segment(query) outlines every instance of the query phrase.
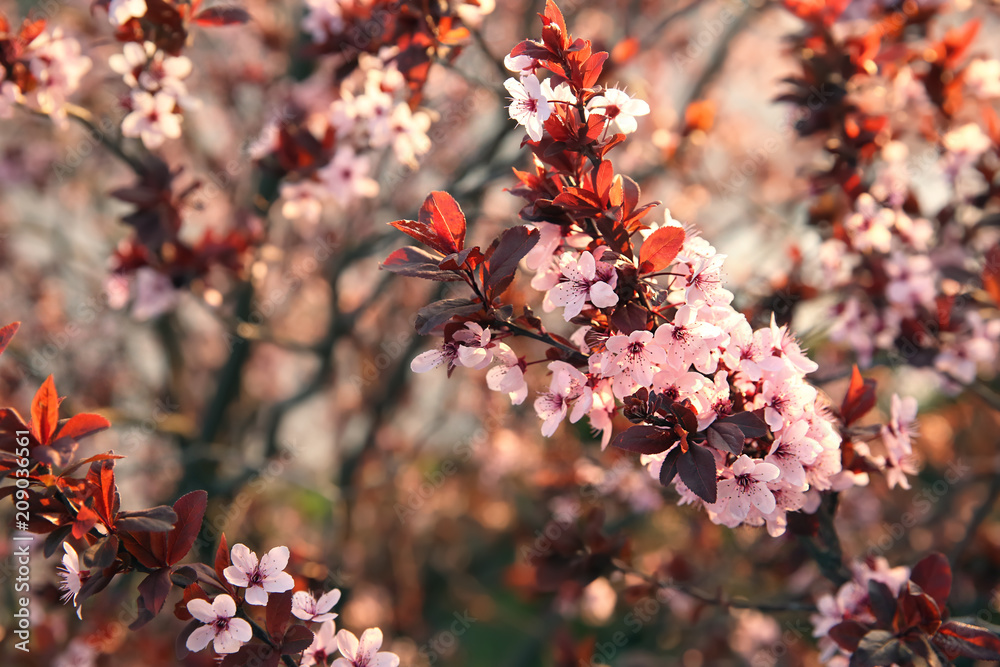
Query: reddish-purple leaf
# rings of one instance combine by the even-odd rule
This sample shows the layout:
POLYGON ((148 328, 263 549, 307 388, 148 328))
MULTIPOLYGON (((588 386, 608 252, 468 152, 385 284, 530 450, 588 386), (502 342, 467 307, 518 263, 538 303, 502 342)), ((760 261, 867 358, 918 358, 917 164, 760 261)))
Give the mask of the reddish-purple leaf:
POLYGON ((224 575, 224 570, 231 565, 230 554, 225 533, 221 534, 219 543, 214 562, 214 569, 219 580, 232 592, 232 587, 224 575))
POLYGON ((951 656, 960 655, 979 660, 1000 661, 1000 637, 984 629, 968 624, 955 621, 949 621, 941 626, 934 638, 934 643, 941 647, 951 656))
POLYGON ((418 221, 428 227, 436 236, 437 244, 430 244, 445 255, 461 251, 464 247, 466 228, 466 219, 460 207, 451 195, 446 192, 433 191, 425 200, 418 214, 418 221))
POLYGON ((139 593, 138 604, 138 618, 129 626, 131 630, 135 630, 152 620, 160 611, 172 587, 169 568, 161 568, 148 575, 138 586, 139 593))
POLYGON ((891 628, 896 613, 897 603, 896 598, 886 584, 882 582, 874 580, 868 581, 869 604, 880 628, 891 628))
POLYGON ((767 424, 761 416, 755 412, 745 411, 719 419, 715 423, 733 424, 739 427, 744 436, 748 438, 758 438, 765 437, 768 432, 768 428, 767 424))
POLYGON ((610 444, 615 447, 636 453, 650 455, 657 454, 666 450, 676 442, 677 438, 672 432, 652 426, 642 425, 637 425, 620 432, 610 444))
POLYGON ((708 503, 715 503, 717 499, 717 472, 715 458, 709 449, 698 445, 689 444, 688 451, 680 455, 677 462, 677 470, 682 481, 699 497, 708 503))
POLYGON ((681 453, 680 447, 675 447, 668 451, 665 457, 660 470, 659 479, 661 485, 668 486, 676 475, 677 471, 677 461, 681 453))
POLYGON ((196 490, 183 496, 174 503, 173 508, 178 517, 173 530, 167 534, 167 548, 165 552, 168 564, 173 564, 181 560, 190 550, 194 543, 201 528, 204 515, 207 508, 207 492, 203 490, 196 490))
POLYGON ((829 629, 828 636, 847 652, 852 652, 856 650, 861 640, 867 634, 868 629, 865 625, 853 620, 845 620, 829 629))
POLYGON ((443 258, 439 255, 435 255, 416 247, 406 246, 396 250, 388 256, 381 266, 382 269, 401 275, 443 282, 463 280, 460 275, 451 271, 442 270, 439 265, 443 258))
POLYGON ((538 242, 540 235, 538 231, 524 226, 517 226, 504 231, 495 246, 490 246, 484 266, 484 286, 489 298, 500 295, 512 281, 519 262, 538 242))
POLYGON ((741 429, 735 424, 715 422, 706 430, 707 441, 709 445, 720 451, 727 452, 731 452, 737 456, 741 454, 744 448, 745 437, 741 429))
POLYGON ((21 323, 17 321, 0 328, 0 355, 2 355, 19 328, 21 323))
POLYGON ((482 304, 477 301, 473 301, 469 299, 446 299, 431 303, 419 310, 415 322, 415 329, 422 335, 427 335, 439 326, 444 324, 454 316, 470 315, 479 312, 482 308, 482 304))
POLYGON ((948 560, 943 554, 936 552, 928 555, 914 566, 909 579, 917 585, 936 602, 940 610, 945 610, 952 585, 952 571, 948 560))
POLYGON ((307 649, 312 643, 314 639, 314 633, 303 625, 293 625, 286 631, 281 647, 282 653, 294 655, 307 649))
POLYGON ((273 640, 278 641, 284 636, 291 618, 292 602, 292 592, 289 591, 281 593, 273 593, 269 594, 266 609, 266 627, 267 631, 273 640))
POLYGON ((670 266, 682 248, 685 238, 684 230, 679 227, 669 226, 658 229, 642 242, 639 255, 639 273, 645 275, 655 273, 663 270, 670 266))

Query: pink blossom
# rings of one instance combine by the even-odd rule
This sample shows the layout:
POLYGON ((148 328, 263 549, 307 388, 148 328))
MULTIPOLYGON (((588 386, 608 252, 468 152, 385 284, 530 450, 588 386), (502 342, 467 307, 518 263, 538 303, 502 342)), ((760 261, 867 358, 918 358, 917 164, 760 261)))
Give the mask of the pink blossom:
POLYGON ((545 312, 550 312, 557 307, 564 307, 564 319, 568 321, 577 316, 588 302, 599 308, 607 308, 618 304, 618 297, 614 290, 617 284, 617 272, 608 264, 598 261, 590 251, 583 251, 576 260, 568 252, 563 256, 561 270, 564 280, 548 291, 543 306, 545 312))
POLYGON ((338 650, 335 635, 335 624, 333 620, 325 620, 315 634, 313 641, 309 647, 303 652, 300 667, 310 667, 314 665, 325 666, 329 658, 338 650))
POLYGON ((576 401, 569 421, 574 423, 590 410, 593 400, 592 390, 587 386, 587 378, 577 369, 566 362, 554 361, 548 366, 552 374, 549 392, 540 393, 534 404, 536 412, 543 421, 542 434, 547 437, 551 436, 569 411, 570 402, 576 401))
POLYGON ((713 349, 724 343, 726 336, 720 328, 714 325, 697 319, 697 309, 686 304, 677 309, 673 322, 660 325, 655 332, 655 341, 666 351, 667 363, 672 367, 679 370, 685 370, 692 365, 703 373, 713 373, 717 364, 711 353, 713 349))
POLYGON ((379 651, 383 642, 382 631, 378 628, 373 628, 363 631, 360 641, 353 633, 346 630, 340 630, 335 637, 342 657, 334 661, 332 667, 398 667, 400 660, 398 656, 393 653, 379 651))
POLYGON ((59 588, 63 593, 60 600, 64 603, 70 603, 77 607, 77 618, 82 618, 81 609, 77 603, 77 597, 83 584, 89 576, 89 570, 81 570, 78 554, 69 542, 63 541, 64 553, 59 573, 61 580, 59 588))
POLYGON ((341 591, 336 588, 320 596, 318 600, 309 592, 301 591, 294 593, 292 600, 292 614, 303 620, 319 623, 336 618, 338 614, 329 612, 332 608, 341 598, 341 591))
POLYGON ((822 449, 818 443, 807 436, 809 423, 804 420, 799 420, 782 429, 773 442, 768 454, 764 460, 776 466, 781 474, 781 480, 792 487, 804 490, 808 487, 804 465, 815 461, 822 449))
POLYGON ((354 149, 349 146, 344 146, 337 149, 331 162, 317 172, 317 176, 333 197, 344 204, 351 202, 358 198, 368 198, 376 196, 379 191, 379 184, 369 177, 370 163, 368 157, 356 155, 354 149))
POLYGON ((123 136, 140 138, 146 147, 152 149, 160 147, 168 138, 175 139, 181 137, 181 116, 175 112, 176 100, 173 96, 162 92, 154 94, 144 91, 138 90, 133 92, 131 97, 133 110, 122 122, 121 128, 123 136))
POLYGON ((111 24, 116 27, 121 26, 133 18, 141 18, 147 13, 147 6, 145 0, 111 0, 108 9, 108 16, 111 24))
POLYGON ((520 80, 512 78, 506 80, 504 86, 511 95, 509 109, 509 116, 524 127, 530 139, 537 142, 542 138, 544 121, 551 115, 552 108, 542 91, 538 80, 533 74, 523 75, 520 80))
POLYGON ((610 337, 605 345, 611 356, 610 367, 614 374, 614 389, 616 397, 623 398, 629 395, 638 387, 648 386, 652 383, 654 374, 659 370, 659 366, 666 362, 666 355, 663 349, 653 341, 653 333, 645 330, 637 330, 628 335, 615 335, 610 337))
POLYGON ((894 215, 892 211, 881 207, 869 193, 862 193, 858 198, 856 204, 856 212, 850 215, 845 221, 845 225, 854 247, 861 252, 877 251, 883 253, 889 253, 892 237, 891 228, 893 224, 894 215))
POLYGON ((241 646, 252 638, 252 630, 250 625, 245 619, 235 618, 237 608, 234 599, 226 594, 221 594, 211 603, 203 599, 192 599, 187 604, 187 609, 195 619, 205 624, 192 632, 185 643, 188 650, 196 652, 202 650, 211 642, 217 654, 234 654, 241 646))
POLYGON ((267 604, 268 593, 283 592, 291 589, 295 584, 290 574, 283 572, 289 560, 289 551, 287 547, 281 546, 272 549, 258 561, 257 555, 242 544, 236 544, 231 548, 232 565, 226 568, 223 573, 226 579, 233 585, 246 588, 245 599, 248 604, 262 606, 267 604))
POLYGON ((513 405, 519 405, 527 398, 528 388, 520 362, 517 356, 509 346, 501 342, 496 345, 494 358, 498 363, 489 370, 486 377, 488 386, 491 390, 500 392, 507 393, 513 405))
POLYGON ((756 507, 762 514, 770 514, 776 507, 775 498, 767 483, 778 478, 780 474, 778 467, 768 462, 752 459, 742 454, 732 465, 732 477, 721 480, 718 484, 718 498, 716 505, 729 515, 740 520, 746 517, 751 507, 756 507))
POLYGON ((636 132, 638 126, 636 117, 650 114, 650 106, 644 101, 630 96, 625 92, 616 88, 608 88, 601 94, 593 97, 588 104, 588 109, 598 111, 609 118, 611 123, 615 125, 618 131, 625 134, 636 132))

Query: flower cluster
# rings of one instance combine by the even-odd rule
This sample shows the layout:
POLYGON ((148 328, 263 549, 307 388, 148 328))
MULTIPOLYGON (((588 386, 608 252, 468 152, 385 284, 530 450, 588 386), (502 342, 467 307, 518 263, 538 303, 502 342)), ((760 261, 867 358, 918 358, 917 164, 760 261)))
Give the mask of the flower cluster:
POLYGON ((14 34, 6 17, 0 14, 0 118, 9 118, 18 104, 51 117, 57 124, 66 125, 68 99, 79 89, 82 80, 92 67, 92 60, 82 53, 80 44, 76 39, 66 36, 60 27, 47 31, 45 20, 31 21, 25 20, 18 32, 14 34))
MULTIPOLYGON (((846 32, 832 25, 846 6, 841 6, 823 21, 809 20, 803 33, 794 38, 801 60, 802 74, 790 80, 794 88, 782 98, 797 105, 801 117, 797 125, 800 135, 824 137, 831 164, 811 178, 817 197, 810 220, 822 233, 818 272, 796 267, 796 282, 814 294, 835 295, 829 338, 850 348, 862 364, 887 363, 934 369, 947 384, 970 385, 981 371, 993 377, 1000 348, 1000 322, 995 318, 1000 301, 1000 238, 987 213, 997 204, 998 123, 993 104, 998 94, 997 61, 968 56, 979 27, 977 21, 949 30, 938 40, 924 26, 946 6, 940 5, 918 13, 879 4, 865 22, 846 32)), ((804 4, 788 3, 793 11, 808 17, 804 4)))
POLYGON ((124 81, 131 88, 130 97, 131 112, 122 120, 122 132, 124 136, 141 138, 146 147, 152 149, 160 147, 166 139, 175 139, 181 136, 181 108, 191 110, 198 108, 198 102, 189 96, 183 80, 189 76, 193 67, 190 59, 185 56, 170 56, 159 50, 153 42, 125 42, 122 54, 115 54, 109 60, 110 68, 122 76, 124 81))
MULTIPOLYGON (((818 366, 805 355, 787 328, 776 324, 757 330, 731 305, 733 294, 723 287, 723 256, 693 230, 686 230, 667 214, 663 225, 642 222, 653 204, 640 205, 638 185, 617 173, 604 155, 636 128, 636 117, 648 113, 649 106, 617 89, 598 85, 605 53, 592 53, 589 42, 570 38, 557 8, 550 4, 543 19, 543 40, 522 42, 506 57, 506 65, 521 77, 508 80, 511 117, 526 128, 535 171, 517 173, 520 185, 512 191, 527 201, 520 215, 527 225, 509 230, 486 250, 464 247, 465 220, 457 203, 441 192, 429 196, 417 221, 399 221, 392 224, 433 249, 404 248, 391 255, 383 267, 398 273, 437 280, 465 280, 473 290, 475 299, 442 301, 426 308, 417 324, 423 334, 437 329, 444 334, 444 344, 413 359, 412 370, 422 373, 442 364, 487 370, 489 388, 509 394, 515 404, 526 399, 528 363, 505 342, 521 334, 548 343, 549 385, 533 402, 545 436, 551 436, 564 419, 574 423, 586 416, 605 447, 610 443, 618 410, 635 425, 617 435, 613 445, 640 454, 652 477, 677 489, 681 502, 704 506, 713 522, 729 526, 766 524, 772 536, 785 532, 788 512, 815 512, 822 491, 839 490, 867 481, 867 472, 842 469, 843 424, 805 377, 818 366), (566 338, 549 332, 530 311, 515 319, 512 307, 502 305, 502 296, 520 259, 535 272, 529 286, 540 293, 544 312, 561 310, 563 321, 576 325, 566 338)), ((908 440, 896 437, 895 464, 910 453, 908 440)))

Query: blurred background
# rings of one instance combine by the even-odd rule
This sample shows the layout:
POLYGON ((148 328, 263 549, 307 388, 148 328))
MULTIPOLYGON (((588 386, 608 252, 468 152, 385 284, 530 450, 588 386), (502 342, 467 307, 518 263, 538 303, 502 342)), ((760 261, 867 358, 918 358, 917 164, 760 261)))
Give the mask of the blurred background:
MULTIPOLYGON (((325 80, 300 68, 301 4, 248 0, 249 25, 196 33, 185 52, 196 65, 187 85, 202 106, 184 117, 184 135, 156 152, 186 182, 214 184, 184 215, 181 236, 195 238, 253 220, 267 235, 234 273, 215 269, 181 288, 146 291, 140 300, 125 298, 112 259, 132 230, 120 221, 132 208, 108 194, 133 182, 132 171, 78 123, 61 127, 22 111, 0 122, 0 318, 24 325, 0 363, 0 398, 23 412, 43 379, 53 373, 67 414, 98 411, 115 425, 84 444, 80 456, 111 450, 127 457, 116 466, 125 509, 168 503, 192 489, 207 489, 210 501, 198 555, 210 559, 221 533, 260 552, 283 543, 293 551, 289 571, 312 590, 338 587, 345 593, 337 609, 352 631, 380 625, 404 665, 523 666, 529 665, 819 665, 807 611, 761 612, 702 601, 720 595, 764 604, 813 599, 830 588, 793 534, 775 540, 759 529, 724 529, 676 502, 629 457, 601 447, 585 426, 565 424, 551 439, 542 438, 530 399, 518 407, 486 387, 482 371, 413 375, 409 360, 436 342, 413 333, 415 312, 446 289, 379 271, 379 261, 404 240, 384 223, 413 216, 429 190, 452 191, 468 215, 470 243, 484 243, 518 220, 511 168, 529 165, 520 130, 507 118, 502 58, 519 40, 537 35, 538 2, 506 0, 478 21, 477 37, 449 62, 433 63, 420 104, 432 112, 431 147, 417 170, 386 161, 375 166, 379 197, 325 209, 314 225, 285 217, 253 152, 287 99, 307 108, 325 80), (612 573, 601 549, 623 554, 641 571, 662 571, 679 587, 651 595, 639 580, 612 573), (552 568, 554 585, 538 587, 538 567, 552 568)), ((736 305, 766 324, 770 300, 798 254, 815 262, 820 236, 806 224, 811 199, 809 172, 824 159, 818 141, 798 137, 792 108, 774 101, 797 68, 786 42, 803 24, 782 6, 768 1, 562 2, 572 32, 613 53, 607 81, 649 102, 652 112, 616 156, 616 169, 640 181, 644 199, 663 201, 652 221, 671 216, 696 227, 723 253, 736 305)), ((877 555, 910 565, 925 550, 954 550, 997 468, 998 415, 972 393, 949 397, 919 372, 875 369, 884 400, 898 387, 921 398, 920 473, 909 490, 888 488, 878 479, 841 497, 838 525, 847 556, 877 555)), ((165 613, 134 635, 115 622, 134 604, 134 585, 117 585, 86 605, 82 623, 66 608, 49 603, 34 628, 48 648, 24 661, 4 638, 0 654, 17 664, 175 665, 173 645, 182 623, 165 613), (97 650, 72 663, 75 637, 97 650)), ((0 8, 9 18, 41 13, 84 43, 95 63, 73 101, 113 128, 119 123, 125 86, 106 60, 121 49, 86 1, 4 2, 0 8)), ((968 552, 951 600, 957 612, 1000 623, 994 596, 1000 557, 1000 521, 988 520, 968 552)), ((851 356, 824 341, 822 312, 804 309, 793 324, 820 365, 821 388, 838 402, 845 390, 851 356)), ((984 19, 975 52, 996 56, 997 4, 959 1, 941 25, 984 19)), ((940 177, 928 168, 921 186, 932 199, 940 177)), ((205 653, 185 658, 187 665, 210 664, 205 653)), ((9 578, 11 543, 0 543, 9 578)), ((53 604, 59 596, 50 584, 41 595, 53 604)), ((10 604, 11 586, 2 586, 0 604, 10 604)))

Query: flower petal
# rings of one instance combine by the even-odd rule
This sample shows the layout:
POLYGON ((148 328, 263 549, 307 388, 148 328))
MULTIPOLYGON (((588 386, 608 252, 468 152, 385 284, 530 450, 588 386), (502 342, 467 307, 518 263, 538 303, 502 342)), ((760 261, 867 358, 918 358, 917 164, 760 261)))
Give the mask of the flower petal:
POLYGON ((188 650, 194 652, 201 651, 211 643, 215 637, 215 630, 213 626, 206 625, 198 628, 192 632, 187 639, 185 644, 188 650))
POLYGON ((192 599, 187 604, 187 609, 192 616, 203 623, 213 623, 216 619, 216 615, 214 612, 213 605, 208 601, 204 599, 192 599))

